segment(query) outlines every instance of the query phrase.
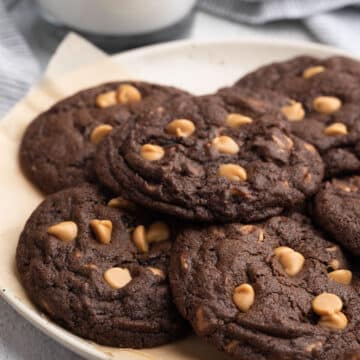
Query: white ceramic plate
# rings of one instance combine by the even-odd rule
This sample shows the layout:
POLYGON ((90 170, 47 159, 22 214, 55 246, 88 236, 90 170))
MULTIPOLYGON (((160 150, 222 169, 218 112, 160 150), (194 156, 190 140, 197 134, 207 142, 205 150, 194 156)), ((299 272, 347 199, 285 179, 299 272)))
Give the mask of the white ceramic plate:
MULTIPOLYGON (((115 60, 124 65, 139 79, 182 87, 187 90, 197 94, 214 92, 219 87, 231 84, 245 73, 261 65, 272 61, 283 60, 302 54, 324 57, 342 53, 338 50, 314 44, 254 39, 240 39, 236 40, 199 42, 195 41, 184 41, 148 47, 127 52, 114 56, 115 60)), ((200 340, 193 337, 168 345, 142 351, 109 348, 97 345, 73 335, 53 323, 33 307, 26 297, 16 275, 14 258, 18 234, 21 230, 22 224, 17 224, 16 230, 12 229, 11 234, 5 230, 7 224, 2 224, 0 216, 0 282, 1 294, 21 315, 47 334, 71 350, 90 359, 111 359, 134 360, 146 359, 167 360, 178 360, 223 359, 223 356, 200 340)), ((24 179, 19 179, 19 176, 11 178, 11 169, 16 167, 14 158, 7 166, 10 170, 8 174, 0 174, 5 179, 4 183, 14 190, 12 195, 7 199, 15 199, 21 207, 24 179)))

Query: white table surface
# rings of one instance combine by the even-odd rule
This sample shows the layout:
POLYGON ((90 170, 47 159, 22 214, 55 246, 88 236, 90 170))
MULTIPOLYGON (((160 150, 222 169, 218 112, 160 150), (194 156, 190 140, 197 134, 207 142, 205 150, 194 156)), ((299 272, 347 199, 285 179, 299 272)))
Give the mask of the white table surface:
MULTIPOLYGON (((80 357, 70 352, 55 342, 39 331, 22 318, 14 311, 0 298, 0 360, 80 360, 80 357)), ((286 38, 296 40, 314 40, 302 25, 298 22, 291 22, 275 23, 260 27, 251 26, 234 23, 208 15, 201 12, 196 13, 194 26, 190 34, 190 38, 205 39, 223 38, 241 36, 268 36, 278 38, 286 38)), ((31 0, 25 0, 16 8, 12 14, 13 19, 25 36, 44 70, 47 63, 58 43, 58 39, 49 39, 41 35, 41 30, 37 26, 35 9, 31 0)))

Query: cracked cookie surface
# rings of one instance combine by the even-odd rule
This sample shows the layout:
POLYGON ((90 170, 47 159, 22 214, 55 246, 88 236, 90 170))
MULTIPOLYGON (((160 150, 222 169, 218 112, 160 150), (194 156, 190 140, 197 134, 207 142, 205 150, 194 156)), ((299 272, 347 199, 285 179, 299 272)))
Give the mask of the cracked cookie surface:
POLYGON ((264 101, 249 94, 240 92, 236 95, 232 94, 179 98, 157 109, 138 116, 137 121, 122 127, 110 134, 98 148, 95 164, 99 179, 114 191, 119 192, 124 189, 132 200, 153 209, 192 220, 203 221, 229 221, 233 220, 254 221, 278 214, 285 208, 291 208, 313 194, 317 190, 323 175, 323 163, 315 148, 296 137, 288 135, 286 122, 278 112, 272 112, 268 101, 264 101))
POLYGON ((354 254, 360 256, 360 177, 356 176, 338 179, 334 179, 330 182, 325 183, 324 187, 319 191, 314 200, 313 214, 317 222, 341 244, 354 254))
POLYGON ((344 354, 354 354, 359 348, 360 320, 359 316, 360 306, 358 299, 358 275, 346 258, 339 247, 325 239, 322 234, 315 230, 306 217, 296 214, 291 217, 274 217, 264 223, 251 225, 231 224, 220 226, 201 226, 185 229, 178 236, 174 246, 170 263, 170 279, 174 300, 181 314, 190 321, 196 333, 236 359, 256 360, 281 359, 321 359, 325 360, 348 359, 344 354))
POLYGON ((115 127, 128 121, 132 121, 134 114, 158 106, 172 97, 185 94, 180 90, 170 87, 141 82, 115 82, 101 85, 90 89, 84 90, 56 104, 47 111, 38 116, 28 127, 23 137, 20 152, 20 161, 23 169, 28 178, 45 193, 49 194, 65 188, 78 185, 85 181, 92 182, 96 179, 93 163, 93 159, 97 144, 115 127))
POLYGON ((319 59, 307 56, 301 56, 290 60, 266 65, 245 76, 237 82, 236 86, 249 88, 255 91, 262 89, 268 89, 287 96, 298 103, 303 108, 304 116, 295 120, 290 121, 292 132, 296 135, 315 146, 320 152, 326 165, 326 175, 330 177, 356 173, 360 173, 360 66, 360 62, 347 58, 338 56, 325 59, 319 59))
POLYGON ((22 283, 33 302, 44 312, 56 322, 78 335, 108 346, 141 348, 155 346, 169 342, 183 335, 187 327, 177 312, 171 300, 167 276, 168 264, 174 229, 168 224, 159 222, 160 218, 134 210, 130 203, 118 198, 107 205, 108 198, 92 187, 86 185, 59 192, 48 197, 34 212, 26 224, 19 241, 16 258, 18 271, 22 283), (143 234, 147 249, 139 249, 139 244, 135 241, 134 232, 139 227, 141 231, 137 233, 143 234), (119 206, 125 206, 130 209, 120 209, 119 206))

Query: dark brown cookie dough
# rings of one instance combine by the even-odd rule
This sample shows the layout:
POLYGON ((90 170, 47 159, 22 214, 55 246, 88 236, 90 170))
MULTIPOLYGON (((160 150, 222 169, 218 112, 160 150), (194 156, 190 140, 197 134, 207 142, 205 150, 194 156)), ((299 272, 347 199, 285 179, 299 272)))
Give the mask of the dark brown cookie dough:
POLYGON ((326 72, 333 74, 331 75, 341 74, 346 77, 358 80, 360 79, 360 63, 353 59, 341 56, 335 56, 323 59, 309 56, 299 56, 288 60, 265 65, 246 75, 236 82, 238 86, 251 88, 260 87, 266 89, 275 90, 284 93, 290 91, 290 94, 295 93, 301 89, 306 84, 306 80, 313 79, 317 76, 324 76, 326 72))
POLYGON ((251 225, 231 224, 223 226, 195 227, 186 229, 180 233, 174 245, 170 263, 170 282, 175 303, 183 316, 190 321, 196 333, 237 359, 256 360, 299 360, 310 359, 329 360, 348 359, 360 349, 360 305, 358 291, 359 280, 358 273, 348 261, 338 246, 328 241, 301 214, 291 217, 275 217, 262 224, 251 225))
POLYGON ((46 193, 52 193, 67 187, 74 186, 86 181, 95 181, 95 172, 93 166, 93 158, 97 143, 114 127, 131 120, 136 113, 157 107, 173 97, 184 94, 183 92, 175 88, 140 82, 113 82, 82 91, 58 103, 36 118, 28 127, 23 138, 20 150, 20 160, 23 170, 30 180, 46 193))
MULTIPOLYGON (((295 120, 290 121, 293 133, 308 142, 316 146, 323 158, 326 165, 326 175, 330 176, 360 173, 360 62, 344 57, 333 57, 326 59, 319 59, 305 56, 301 56, 287 61, 267 65, 247 75, 238 81, 236 86, 248 88, 256 92, 260 89, 266 89, 278 92, 297 102, 295 106, 299 115, 299 107, 302 107, 303 115, 295 120)), ((291 106, 287 106, 287 112, 291 111, 291 106)))
POLYGON ((354 176, 348 178, 334 179, 330 182, 327 182, 314 199, 313 214, 317 222, 343 246, 356 255, 360 255, 360 176, 354 176))
POLYGON ((296 137, 288 136, 287 123, 280 114, 269 110, 269 103, 256 98, 252 99, 237 93, 236 95, 228 94, 194 97, 179 98, 158 109, 145 113, 138 117, 137 121, 122 127, 115 131, 99 146, 95 163, 97 173, 100 180, 114 191, 118 192, 124 189, 132 200, 147 207, 188 219, 200 221, 229 221, 233 220, 254 221, 278 214, 285 208, 291 208, 316 192, 323 176, 323 164, 320 157, 314 148, 296 137))
POLYGON ((134 210, 128 202, 118 199, 107 205, 109 199, 90 186, 82 186, 62 191, 48 197, 33 213, 25 226, 19 241, 16 258, 20 279, 33 302, 56 322, 78 335, 108 346, 141 348, 155 346, 169 342, 183 335, 186 328, 185 322, 179 316, 171 300, 167 276, 168 264, 174 229, 168 224, 158 223, 161 219, 134 210), (126 206, 128 209, 120 209, 113 206, 126 206))

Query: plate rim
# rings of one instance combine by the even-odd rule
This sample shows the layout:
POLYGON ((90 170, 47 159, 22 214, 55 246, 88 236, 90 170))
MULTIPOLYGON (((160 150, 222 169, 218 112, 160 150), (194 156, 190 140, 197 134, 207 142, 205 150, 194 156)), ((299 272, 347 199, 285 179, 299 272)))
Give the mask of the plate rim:
POLYGON ((245 44, 261 46, 278 46, 297 49, 302 47, 314 51, 320 51, 326 53, 334 53, 350 57, 354 59, 360 60, 360 55, 351 52, 334 46, 318 43, 314 41, 282 39, 256 35, 257 36, 243 36, 220 38, 212 40, 208 39, 187 39, 160 43, 141 47, 114 54, 111 56, 115 61, 119 61, 133 57, 138 57, 147 55, 149 52, 153 53, 176 49, 176 48, 192 46, 196 47, 203 46, 213 46, 234 44, 235 46, 241 43, 243 45, 245 44))
MULTIPOLYGON (((156 53, 189 47, 200 47, 231 45, 237 46, 249 44, 249 46, 272 46, 290 48, 304 52, 323 52, 324 56, 339 55, 344 55, 359 60, 360 56, 339 48, 310 41, 283 39, 275 39, 271 37, 259 36, 240 36, 223 39, 219 38, 214 40, 204 39, 189 39, 167 42, 134 49, 111 55, 116 62, 127 61, 133 58, 138 58, 143 57, 150 53, 156 53)), ((21 316, 46 335, 66 348, 79 355, 84 356, 89 359, 110 360, 112 356, 99 349, 96 348, 96 344, 75 335, 53 322, 49 318, 30 308, 24 303, 9 289, 2 285, 0 280, 0 296, 21 316)))

